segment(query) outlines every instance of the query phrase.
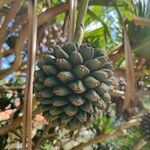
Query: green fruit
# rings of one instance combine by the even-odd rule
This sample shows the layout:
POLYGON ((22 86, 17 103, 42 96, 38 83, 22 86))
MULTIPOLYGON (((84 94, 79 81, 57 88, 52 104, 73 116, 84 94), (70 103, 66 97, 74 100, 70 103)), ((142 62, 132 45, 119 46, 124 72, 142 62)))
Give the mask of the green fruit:
POLYGON ((39 78, 46 77, 45 71, 44 73, 42 70, 37 70, 34 74, 35 77, 38 81, 39 78))
POLYGON ((63 46, 55 46, 51 52, 46 54, 46 56, 37 62, 38 70, 35 71, 34 91, 36 99, 40 107, 44 110, 43 114, 48 118, 53 125, 72 130, 83 127, 81 125, 88 125, 96 119, 101 111, 105 109, 110 102, 110 98, 109 89, 114 81, 111 63, 109 62, 107 57, 99 50, 91 47, 87 44, 69 43, 64 43, 63 46))
POLYGON ((101 97, 108 105, 110 102, 110 100, 111 98, 109 93, 103 93, 101 96, 101 97))
POLYGON ((87 120, 87 113, 83 111, 79 111, 76 115, 76 118, 81 122, 86 122, 87 120))
POLYGON ((43 65, 42 69, 43 69, 44 72, 48 75, 53 75, 57 74, 57 70, 54 66, 50 65, 43 65))
POLYGON ((50 90, 41 90, 43 91, 39 91, 39 94, 42 96, 40 97, 47 98, 52 98, 53 96, 53 95, 50 90))
MULTIPOLYGON (((108 61, 107 60, 106 56, 101 56, 97 58, 101 63, 101 64, 103 64, 108 61)), ((104 66, 102 65, 99 67, 104 66)))
POLYGON ((96 78, 97 80, 101 81, 105 81, 108 77, 107 73, 104 71, 100 70, 98 71, 94 71, 92 74, 92 76, 96 78))
POLYGON ((112 70, 108 69, 102 69, 102 71, 106 72, 108 76, 109 77, 114 76, 114 72, 112 70))
POLYGON ((86 88, 82 82, 83 81, 77 80, 79 81, 76 81, 72 83, 71 83, 67 86, 71 87, 69 88, 73 90, 73 92, 78 94, 83 93, 86 89, 86 88))
POLYGON ((43 59, 48 63, 45 64, 55 64, 56 58, 54 56, 50 55, 46 55, 46 57, 45 55, 43 59))
POLYGON ((51 104, 51 100, 49 99, 44 98, 44 99, 37 100, 43 105, 46 105, 47 106, 51 104))
POLYGON ((88 113, 92 113, 93 111, 93 107, 91 103, 89 102, 88 102, 84 103, 84 104, 80 106, 80 110, 81 109, 86 112, 88 113))
POLYGON ((58 69, 65 70, 71 70, 72 66, 71 65, 67 60, 62 58, 63 59, 57 59, 56 61, 56 65, 60 68, 58 69))
POLYGON ((71 104, 68 104, 67 107, 64 108, 64 112, 69 116, 73 116, 78 112, 78 108, 75 106, 71 104))
POLYGON ((81 54, 77 51, 73 51, 70 57, 70 60, 73 65, 79 65, 83 64, 83 58, 81 54))
POLYGON ((109 91, 109 87, 104 83, 101 83, 96 89, 97 92, 101 95, 103 95, 103 93, 107 93, 109 91))
POLYGON ((86 91, 88 92, 84 94, 84 97, 91 101, 91 102, 95 102, 100 100, 100 97, 98 93, 94 90, 89 90, 91 91, 86 91))
POLYGON ((67 71, 63 71, 58 74, 57 75, 58 79, 64 83, 67 83, 72 81, 75 80, 75 77, 71 72, 67 71))
POLYGON ((84 83, 88 89, 89 88, 92 89, 97 87, 100 83, 100 82, 93 77, 91 76, 89 76, 85 78, 84 83))
POLYGON ((55 122, 56 121, 59 119, 59 116, 53 116, 51 115, 50 117, 51 121, 55 122))
POLYGON ((107 86, 114 85, 115 83, 115 78, 113 77, 108 78, 107 80, 103 81, 107 86))
POLYGON ((94 57, 94 49, 90 47, 84 46, 83 45, 80 49, 80 52, 82 56, 84 59, 84 60, 91 59, 94 57))
POLYGON ((53 90, 53 93, 58 96, 65 96, 69 94, 70 94, 70 90, 67 88, 63 86, 58 86, 59 87, 55 87, 53 90))
POLYGON ((58 115, 62 113, 64 112, 62 111, 64 111, 62 107, 59 107, 51 106, 49 110, 50 114, 54 116, 54 115, 58 115))
POLYGON ((142 137, 143 138, 148 141, 150 140, 150 112, 149 112, 145 114, 144 115, 141 121, 140 126, 140 130, 142 137))
POLYGON ((67 100, 61 97, 54 97, 52 100, 52 102, 53 106, 57 106, 56 107, 65 105, 69 102, 67 100))
POLYGON ((34 90, 37 91, 43 90, 45 87, 46 86, 42 83, 38 81, 34 83, 34 90))
POLYGON ((58 84, 58 80, 54 77, 49 77, 44 80, 44 84, 49 87, 53 87, 57 85, 58 84))
POLYGON ((98 69, 100 67, 101 63, 97 58, 93 59, 88 59, 87 62, 86 60, 84 64, 89 70, 94 71, 98 69))
POLYGON ((104 62, 106 63, 102 63, 104 64, 100 66, 100 69, 105 69, 103 68, 108 69, 112 70, 113 68, 112 64, 109 62, 104 62))
POLYGON ((42 59, 38 61, 37 65, 41 70, 43 66, 47 64, 47 61, 43 59, 42 59))
POLYGON ((65 125, 69 122, 71 121, 69 120, 73 119, 65 113, 63 113, 61 114, 61 118, 60 118, 63 126, 64 123, 65 125))
MULTIPOLYGON (((52 121, 52 125, 55 126, 59 125, 60 123, 60 118, 58 116, 58 119, 54 120, 50 120, 52 121)), ((56 116, 55 115, 55 117, 56 117, 56 116)))
POLYGON ((70 55, 75 51, 78 49, 76 48, 75 44, 69 42, 67 43, 63 46, 63 48, 65 51, 66 52, 70 55))
POLYGON ((77 65, 74 69, 74 74, 80 79, 88 75, 89 75, 90 71, 86 66, 82 65, 77 65))
POLYGON ((76 106, 80 106, 85 103, 85 98, 84 100, 81 96, 77 95, 72 95, 68 97, 69 101, 74 105, 76 106))
POLYGON ((68 59, 69 57, 69 56, 61 47, 57 45, 54 49, 55 49, 55 52, 56 58, 63 58, 68 59))

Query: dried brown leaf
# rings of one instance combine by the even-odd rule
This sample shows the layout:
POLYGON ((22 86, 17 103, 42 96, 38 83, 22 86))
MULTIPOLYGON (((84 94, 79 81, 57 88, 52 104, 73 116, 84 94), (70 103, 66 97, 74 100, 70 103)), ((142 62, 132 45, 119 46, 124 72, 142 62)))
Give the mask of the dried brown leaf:
POLYGON ((125 99, 124 109, 128 109, 131 105, 131 104, 135 104, 136 99, 135 98, 135 78, 134 67, 134 63, 131 49, 129 39, 127 34, 125 30, 124 32, 124 49, 125 53, 126 69, 126 101, 125 99))

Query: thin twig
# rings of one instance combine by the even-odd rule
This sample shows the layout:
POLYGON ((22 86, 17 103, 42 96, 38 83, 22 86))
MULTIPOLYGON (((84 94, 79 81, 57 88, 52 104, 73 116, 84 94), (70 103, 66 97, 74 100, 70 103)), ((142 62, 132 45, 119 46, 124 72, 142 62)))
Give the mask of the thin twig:
POLYGON ((56 16, 69 10, 69 3, 65 3, 61 4, 55 7, 47 9, 45 12, 41 13, 38 17, 38 27, 42 26, 43 25, 48 22, 49 22, 56 17, 56 16))
POLYGON ((71 150, 81 150, 86 147, 91 145, 99 143, 103 141, 107 141, 108 139, 113 137, 116 136, 124 134, 124 130, 133 126, 138 126, 140 122, 140 120, 134 119, 131 120, 125 123, 117 129, 114 131, 108 134, 99 135, 95 137, 91 140, 85 143, 81 143, 78 145, 72 148, 71 150))
MULTIPOLYGON (((40 145, 44 139, 48 136, 48 132, 49 130, 52 126, 49 124, 47 125, 46 126, 44 132, 42 134, 36 142, 37 143, 33 143, 35 144, 33 149, 39 149, 40 145)), ((52 137, 54 134, 51 135, 51 136, 52 137)))
POLYGON ((133 148, 133 150, 141 150, 147 143, 148 142, 143 139, 141 139, 133 148))

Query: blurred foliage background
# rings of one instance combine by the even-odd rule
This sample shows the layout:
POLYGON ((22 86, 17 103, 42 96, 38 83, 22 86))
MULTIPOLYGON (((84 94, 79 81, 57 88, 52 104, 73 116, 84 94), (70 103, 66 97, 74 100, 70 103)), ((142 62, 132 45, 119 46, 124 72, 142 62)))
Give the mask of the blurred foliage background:
MULTIPOLYGON (((38 105, 33 98, 34 107, 33 126, 33 149, 50 150, 69 150, 71 149, 80 143, 89 141, 96 136, 109 134, 116 130, 124 123, 133 118, 139 119, 146 112, 150 112, 150 26, 140 25, 134 19, 135 16, 147 19, 150 19, 150 0, 144 0, 89 0, 89 3, 86 15, 84 17, 84 33, 83 42, 89 43, 94 47, 101 49, 106 54, 112 62, 114 66, 115 79, 114 83, 115 85, 112 89, 111 104, 106 112, 101 112, 99 117, 90 127, 84 127, 80 130, 76 131, 68 131, 60 129, 57 127, 50 127, 47 119, 43 117, 41 113, 38 112, 38 105), (136 95, 137 104, 129 111, 123 111, 123 105, 125 100, 126 76, 125 72, 126 68, 126 62, 124 52, 124 28, 126 27, 129 38, 134 64, 136 95)), ((26 32, 27 16, 27 1, 10 0, 10 1, 0 2, 0 42, 1 46, 0 53, 0 149, 21 149, 22 127, 22 111, 24 100, 24 91, 26 80, 27 58, 27 36, 26 32)), ((67 0, 38 0, 37 12, 38 18, 38 33, 36 58, 37 60, 50 50, 51 52, 51 47, 57 43, 61 43, 65 42, 68 34, 69 18, 68 16, 69 4, 67 0)), ((125 130, 125 134, 117 136, 113 136, 104 141, 100 141, 83 149, 87 150, 139 150, 139 145, 138 144, 143 138, 137 125, 125 130)), ((150 146, 150 142, 146 141, 140 149, 144 150, 148 150, 150 146)), ((80 5, 81 0, 77 1, 80 5)))

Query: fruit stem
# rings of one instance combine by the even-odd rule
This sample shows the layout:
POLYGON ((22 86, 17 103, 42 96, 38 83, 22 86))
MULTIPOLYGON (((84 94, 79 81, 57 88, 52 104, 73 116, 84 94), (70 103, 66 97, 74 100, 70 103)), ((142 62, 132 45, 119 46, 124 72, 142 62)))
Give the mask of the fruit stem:
POLYGON ((70 1, 70 6, 69 15, 70 19, 69 17, 70 21, 69 20, 70 25, 69 23, 69 29, 68 40, 69 42, 73 42, 74 37, 75 33, 76 18, 77 4, 77 0, 70 0, 69 3, 70 1))
POLYGON ((80 1, 80 3, 78 9, 79 7, 78 11, 77 22, 75 33, 75 42, 77 42, 81 43, 83 39, 84 29, 84 19, 87 11, 89 0, 84 0, 80 1))

